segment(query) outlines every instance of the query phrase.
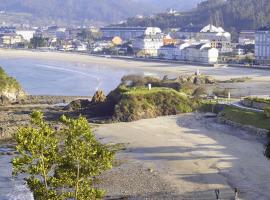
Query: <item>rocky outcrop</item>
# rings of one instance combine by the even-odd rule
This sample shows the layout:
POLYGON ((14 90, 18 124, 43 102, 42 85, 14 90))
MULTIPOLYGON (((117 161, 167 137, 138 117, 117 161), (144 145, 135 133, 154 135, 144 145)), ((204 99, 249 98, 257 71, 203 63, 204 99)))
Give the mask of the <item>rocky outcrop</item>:
POLYGON ((0 100, 0 104, 4 105, 5 104, 9 102, 12 103, 12 102, 16 102, 23 98, 25 95, 25 93, 20 85, 17 80, 13 78, 8 76, 3 69, 3 68, 0 67, 0 95, 1 99, 0 100))

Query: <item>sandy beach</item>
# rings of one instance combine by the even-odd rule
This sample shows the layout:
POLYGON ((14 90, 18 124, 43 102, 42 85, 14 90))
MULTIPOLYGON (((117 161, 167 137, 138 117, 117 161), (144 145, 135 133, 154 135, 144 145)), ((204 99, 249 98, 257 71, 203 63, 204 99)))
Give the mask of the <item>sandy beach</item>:
POLYGON ((12 50, 0 49, 0 59, 3 58, 25 58, 38 59, 55 60, 69 62, 78 62, 92 64, 101 65, 107 67, 124 68, 141 69, 149 71, 157 72, 161 72, 165 74, 175 75, 188 74, 195 73, 198 68, 202 74, 203 73, 212 76, 220 80, 226 80, 231 78, 242 77, 251 77, 255 81, 262 82, 266 81, 270 81, 270 70, 253 69, 249 69, 226 67, 216 67, 218 68, 210 67, 200 66, 170 63, 145 62, 141 61, 124 60, 118 59, 98 57, 87 55, 83 55, 76 53, 52 52, 40 52, 36 51, 16 50, 12 50))
POLYGON ((162 178, 177 188, 177 194, 176 199, 214 199, 214 190, 219 188, 221 192, 221 198, 228 199, 233 196, 233 188, 239 188, 241 199, 255 199, 266 200, 270 198, 269 191, 270 174, 269 162, 263 155, 264 148, 263 139, 240 130, 216 123, 214 119, 207 119, 199 114, 186 114, 188 115, 171 116, 145 120, 129 123, 121 123, 105 125, 101 125, 96 131, 97 135, 104 138, 104 142, 119 142, 128 144, 128 148, 125 152, 126 158, 135 160, 147 167, 153 168, 159 172, 162 178))

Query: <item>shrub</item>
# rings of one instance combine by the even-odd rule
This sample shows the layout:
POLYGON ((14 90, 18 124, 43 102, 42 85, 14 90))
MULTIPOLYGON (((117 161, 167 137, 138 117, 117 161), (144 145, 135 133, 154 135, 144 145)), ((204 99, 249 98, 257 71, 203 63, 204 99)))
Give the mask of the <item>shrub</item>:
POLYGON ((198 89, 197 87, 193 93, 194 98, 195 97, 199 97, 206 94, 206 90, 205 87, 198 87, 198 89))
POLYGON ((270 107, 268 107, 264 109, 264 112, 267 118, 270 118, 270 107))

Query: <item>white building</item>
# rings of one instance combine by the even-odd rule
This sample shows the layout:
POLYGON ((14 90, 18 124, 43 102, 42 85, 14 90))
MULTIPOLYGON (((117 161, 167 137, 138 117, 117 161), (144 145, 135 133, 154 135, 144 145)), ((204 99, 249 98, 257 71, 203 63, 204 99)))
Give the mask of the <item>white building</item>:
POLYGON ((206 43, 210 42, 212 47, 218 49, 220 53, 225 53, 232 52, 231 35, 230 33, 225 31, 222 27, 217 27, 213 25, 209 24, 201 29, 202 30, 197 30, 197 28, 191 26, 191 27, 178 32, 177 33, 176 35, 180 38, 188 40, 194 40, 201 43, 206 43))
POLYGON ((213 63, 217 63, 218 61, 219 54, 219 50, 216 48, 211 47, 211 44, 209 43, 204 44, 202 43, 203 44, 191 45, 183 49, 182 55, 184 55, 183 60, 187 60, 187 61, 203 63, 208 63, 212 64, 213 63))
POLYGON ((163 37, 164 37, 159 28, 148 28, 143 36, 137 37, 133 42, 133 46, 134 52, 140 54, 144 56, 155 57, 159 56, 158 55, 158 50, 162 45, 163 47, 163 37))
POLYGON ((217 63, 218 61, 219 53, 218 49, 214 48, 211 47, 211 43, 196 43, 192 44, 188 43, 182 43, 184 44, 173 46, 175 45, 169 45, 163 46, 158 50, 158 54, 160 58, 162 58, 172 60, 179 60, 193 62, 208 63, 206 64, 213 63, 217 63))
POLYGON ((101 33, 102 31, 103 38, 112 38, 117 36, 124 40, 131 40, 135 38, 140 37, 144 35, 148 35, 150 31, 151 32, 161 32, 161 30, 159 28, 155 27, 105 27, 100 29, 101 33))
POLYGON ((31 42, 29 41, 33 38, 36 31, 34 30, 16 30, 16 34, 19 35, 21 35, 23 38, 25 40, 29 42, 31 42))
POLYGON ((7 34, 1 37, 1 43, 5 46, 9 46, 18 44, 23 42, 23 39, 21 35, 13 34, 7 34))
POLYGON ((233 51, 231 41, 231 35, 229 32, 223 31, 225 30, 221 27, 216 27, 210 24, 203 28, 197 36, 197 40, 201 42, 209 42, 211 43, 211 47, 216 48, 218 49, 220 53, 226 53, 231 52, 233 51))
POLYGON ((257 31, 256 30, 255 37, 255 52, 256 62, 260 64, 270 64, 270 27, 268 28, 263 28, 257 31))

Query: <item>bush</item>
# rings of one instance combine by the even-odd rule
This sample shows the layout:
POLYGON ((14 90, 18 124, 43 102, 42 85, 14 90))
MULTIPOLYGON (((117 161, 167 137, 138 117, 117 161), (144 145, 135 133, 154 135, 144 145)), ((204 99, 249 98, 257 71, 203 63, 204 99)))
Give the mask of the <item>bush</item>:
POLYGON ((198 87, 198 89, 197 87, 193 93, 194 98, 195 97, 199 97, 206 94, 206 90, 205 87, 198 87))
POLYGON ((270 118, 270 107, 268 107, 264 109, 264 112, 267 118, 270 118))

